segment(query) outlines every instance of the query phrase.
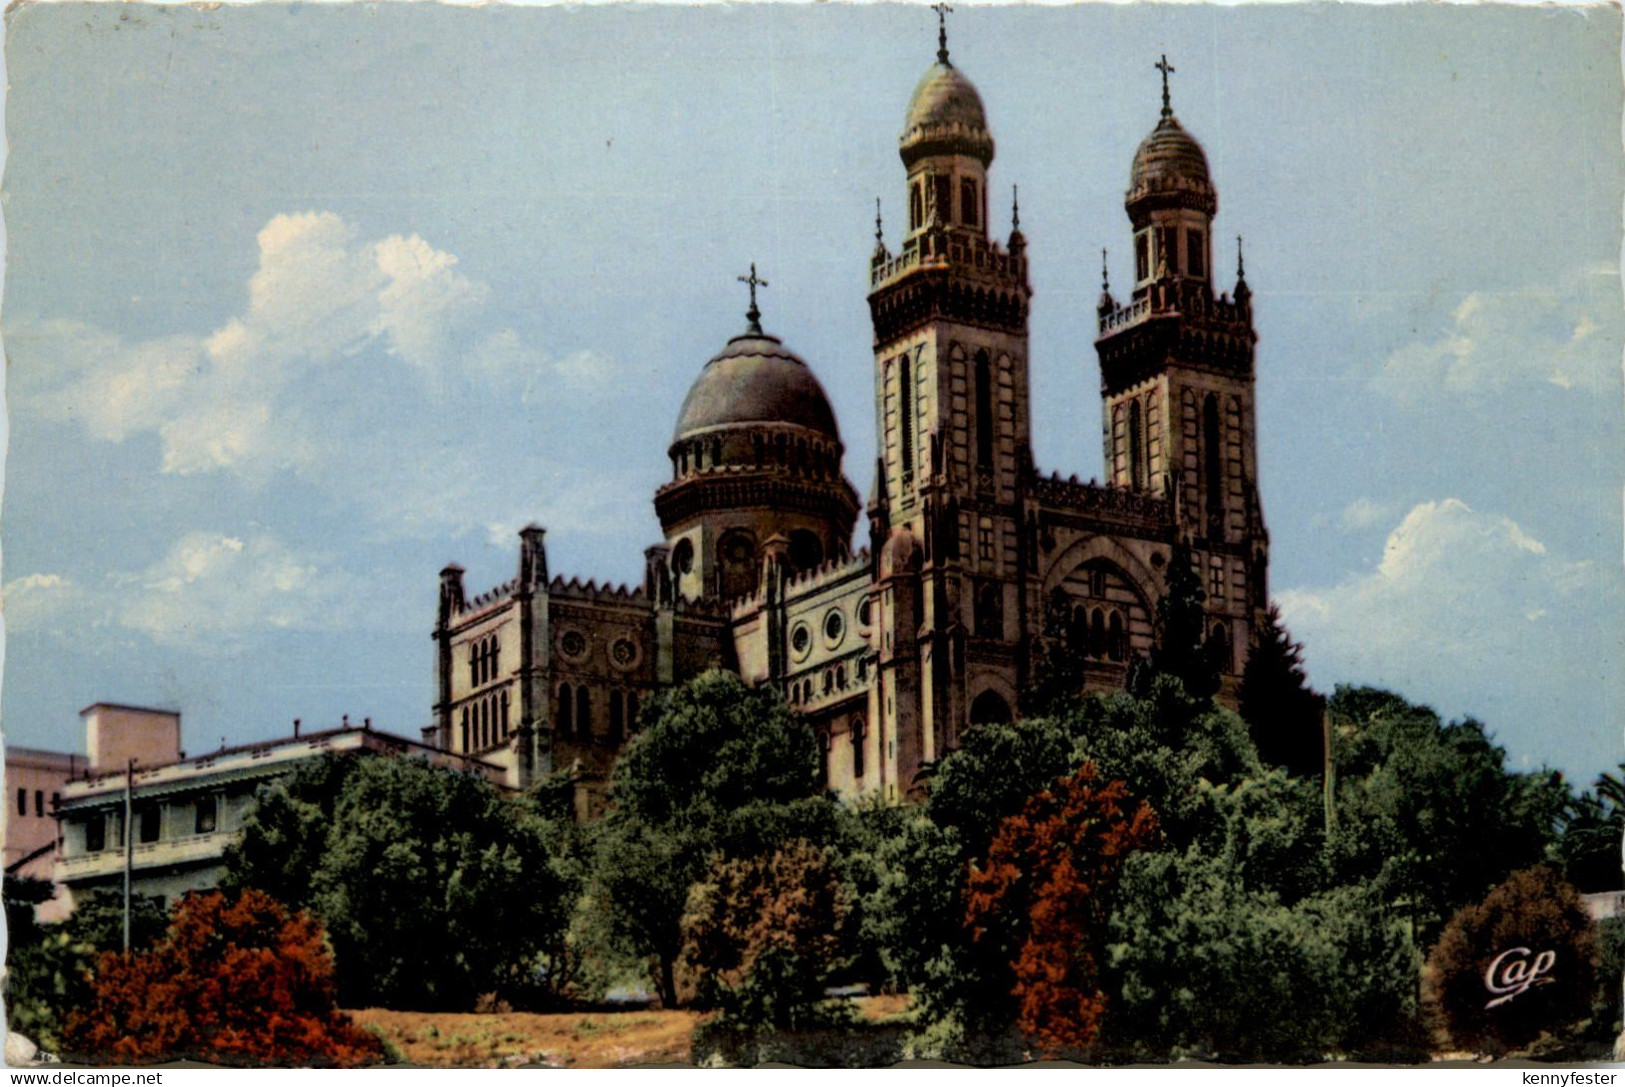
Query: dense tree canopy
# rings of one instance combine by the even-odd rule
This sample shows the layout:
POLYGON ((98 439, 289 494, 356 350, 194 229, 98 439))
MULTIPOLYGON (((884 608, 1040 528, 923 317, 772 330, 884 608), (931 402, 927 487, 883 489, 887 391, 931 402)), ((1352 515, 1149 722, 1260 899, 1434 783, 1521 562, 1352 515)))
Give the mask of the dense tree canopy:
POLYGON ((340 996, 348 1005, 466 1010, 485 992, 525 1000, 548 982, 544 959, 559 948, 580 891, 579 874, 551 847, 559 833, 530 799, 502 797, 485 779, 395 757, 332 758, 269 789, 247 825, 242 842, 228 854, 227 887, 263 889, 294 908, 308 909, 325 923, 337 957, 340 996))
POLYGON ((705 876, 715 856, 738 859, 762 855, 793 839, 826 844, 836 835, 836 808, 824 793, 821 755, 811 729, 770 689, 749 687, 733 674, 714 670, 660 697, 644 714, 645 727, 630 743, 617 762, 610 793, 611 806, 598 829, 599 845, 593 900, 604 912, 610 936, 629 953, 653 960, 655 985, 668 1007, 678 1002, 676 967, 683 944, 682 924, 691 888, 705 876))

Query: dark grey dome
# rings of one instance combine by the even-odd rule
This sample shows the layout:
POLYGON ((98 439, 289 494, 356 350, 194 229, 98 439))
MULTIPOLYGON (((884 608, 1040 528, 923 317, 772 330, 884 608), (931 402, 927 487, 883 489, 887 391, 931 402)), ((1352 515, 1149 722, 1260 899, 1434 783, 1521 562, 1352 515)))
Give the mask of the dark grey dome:
POLYGON ((708 362, 686 396, 675 431, 674 441, 714 428, 754 424, 787 424, 805 428, 839 442, 836 420, 824 390, 804 361, 785 347, 778 338, 754 330, 730 340, 722 352, 708 362))

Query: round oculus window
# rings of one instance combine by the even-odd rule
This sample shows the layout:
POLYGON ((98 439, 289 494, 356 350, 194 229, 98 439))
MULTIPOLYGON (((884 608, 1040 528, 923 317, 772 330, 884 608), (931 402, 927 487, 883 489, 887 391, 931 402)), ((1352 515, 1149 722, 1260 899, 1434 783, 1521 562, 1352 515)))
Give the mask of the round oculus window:
POLYGON ((612 644, 610 652, 613 663, 623 669, 631 667, 636 664, 639 656, 637 646, 631 639, 622 637, 612 644))
POLYGON ((831 610, 825 617, 823 627, 824 636, 827 644, 832 647, 839 645, 845 635, 845 621, 841 612, 837 610, 831 610))
POLYGON ((568 630, 563 633, 560 639, 560 650, 564 656, 575 659, 579 659, 585 655, 587 648, 586 638, 581 632, 574 630, 568 630))
POLYGON ((811 651, 811 635, 809 627, 804 623, 798 623, 791 632, 790 641, 792 650, 798 659, 804 657, 811 651))

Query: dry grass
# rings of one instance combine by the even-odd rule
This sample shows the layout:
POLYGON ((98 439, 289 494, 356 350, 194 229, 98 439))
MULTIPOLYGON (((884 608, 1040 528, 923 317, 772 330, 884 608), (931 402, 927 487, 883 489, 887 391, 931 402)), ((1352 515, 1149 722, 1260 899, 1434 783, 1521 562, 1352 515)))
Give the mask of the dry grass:
POLYGON ((401 1012, 381 1009, 364 1009, 350 1013, 358 1023, 376 1029, 411 1064, 428 1067, 494 1067, 540 1064, 562 1067, 616 1067, 641 1064, 689 1062, 691 1033, 701 1016, 685 1011, 582 1012, 559 1014, 508 1013, 474 1014, 401 1012))
MULTIPOLYGON (((434 1013, 404 1012, 373 1008, 349 1012, 359 1024, 372 1028, 393 1045, 410 1064, 427 1067, 509 1067, 529 1064, 589 1068, 690 1062, 690 1035, 703 1016, 691 1011, 638 1010, 549 1014, 519 1013, 434 1013)), ((892 1019, 907 1011, 908 996, 884 995, 856 1000, 861 1018, 870 1021, 892 1019)))

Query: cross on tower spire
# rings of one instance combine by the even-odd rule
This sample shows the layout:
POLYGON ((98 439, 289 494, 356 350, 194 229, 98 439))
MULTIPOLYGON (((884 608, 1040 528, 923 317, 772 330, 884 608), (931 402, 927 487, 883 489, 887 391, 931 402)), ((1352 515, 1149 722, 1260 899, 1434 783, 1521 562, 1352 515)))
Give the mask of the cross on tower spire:
POLYGON ((878 245, 883 246, 883 232, 881 208, 881 198, 877 196, 876 201, 875 237, 878 245))
POLYGON ((1012 189, 1013 194, 1012 205, 1012 232, 1019 232, 1020 227, 1019 214, 1019 186, 1013 184, 1012 189))
POLYGON ((939 48, 937 56, 938 62, 946 65, 950 64, 946 40, 945 15, 955 10, 943 0, 938 1, 930 6, 939 14, 939 48))
POLYGON ((750 293, 750 307, 746 315, 749 323, 748 332, 759 335, 763 333, 760 323, 760 312, 757 305, 756 290, 758 286, 765 287, 769 285, 768 281, 758 276, 754 262, 751 262, 749 276, 738 276, 737 280, 748 285, 750 293))
POLYGON ((1237 245, 1238 267, 1238 281, 1243 281, 1245 277, 1244 270, 1243 239, 1239 233, 1236 237, 1237 245))
POLYGON ((1108 256, 1108 250, 1103 246, 1102 251, 1102 287, 1103 293, 1109 293, 1108 256))
POLYGON ((1169 64, 1164 53, 1159 62, 1152 66, 1162 72, 1162 96, 1163 100, 1162 115, 1166 117, 1172 114, 1169 89, 1168 76, 1176 70, 1173 66, 1169 64))

